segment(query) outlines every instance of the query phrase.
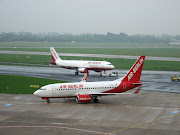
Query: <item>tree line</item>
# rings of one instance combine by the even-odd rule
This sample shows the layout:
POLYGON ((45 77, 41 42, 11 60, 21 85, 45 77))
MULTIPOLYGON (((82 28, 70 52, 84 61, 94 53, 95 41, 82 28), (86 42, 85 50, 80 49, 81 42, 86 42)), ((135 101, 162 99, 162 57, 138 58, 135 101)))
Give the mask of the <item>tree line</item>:
POLYGON ((116 42, 135 43, 169 43, 172 39, 179 40, 180 40, 180 35, 173 36, 169 35, 163 35, 159 36, 153 35, 128 35, 124 33, 116 34, 111 33, 109 32, 106 34, 82 34, 78 35, 68 34, 50 33, 41 33, 37 34, 22 32, 18 32, 20 33, 1 33, 0 36, 0 42, 22 41, 37 42, 46 42, 44 41, 51 42, 73 42, 71 41, 78 42, 116 42))

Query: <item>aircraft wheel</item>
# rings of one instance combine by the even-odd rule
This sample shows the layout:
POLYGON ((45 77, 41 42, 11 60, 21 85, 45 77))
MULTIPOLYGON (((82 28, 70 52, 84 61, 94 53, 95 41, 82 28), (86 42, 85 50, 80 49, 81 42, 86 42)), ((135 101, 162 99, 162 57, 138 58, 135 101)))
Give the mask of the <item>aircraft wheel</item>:
POLYGON ((78 97, 76 97, 76 101, 78 104, 79 100, 78 102, 78 97))
POLYGON ((98 99, 96 98, 94 98, 94 103, 98 103, 98 99))
POLYGON ((75 72, 75 75, 78 75, 78 72, 75 72))
POLYGON ((47 100, 47 103, 50 103, 50 100, 47 100))

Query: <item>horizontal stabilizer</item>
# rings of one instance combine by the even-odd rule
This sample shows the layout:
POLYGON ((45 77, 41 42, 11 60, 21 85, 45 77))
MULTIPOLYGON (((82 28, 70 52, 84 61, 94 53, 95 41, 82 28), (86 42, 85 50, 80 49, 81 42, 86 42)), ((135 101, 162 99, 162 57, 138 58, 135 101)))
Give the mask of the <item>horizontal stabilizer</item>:
POLYGON ((131 83, 134 85, 142 85, 142 83, 131 83))
POLYGON ((141 84, 136 91, 135 90, 134 94, 140 93, 139 92, 142 86, 141 84))

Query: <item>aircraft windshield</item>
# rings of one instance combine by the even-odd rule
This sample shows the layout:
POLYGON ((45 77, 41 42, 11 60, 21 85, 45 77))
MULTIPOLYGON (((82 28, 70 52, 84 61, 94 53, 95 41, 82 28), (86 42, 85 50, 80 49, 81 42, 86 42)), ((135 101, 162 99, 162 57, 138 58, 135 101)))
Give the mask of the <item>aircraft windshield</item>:
POLYGON ((46 88, 41 88, 38 90, 46 90, 46 88))
POLYGON ((113 65, 111 64, 106 64, 109 65, 113 65))

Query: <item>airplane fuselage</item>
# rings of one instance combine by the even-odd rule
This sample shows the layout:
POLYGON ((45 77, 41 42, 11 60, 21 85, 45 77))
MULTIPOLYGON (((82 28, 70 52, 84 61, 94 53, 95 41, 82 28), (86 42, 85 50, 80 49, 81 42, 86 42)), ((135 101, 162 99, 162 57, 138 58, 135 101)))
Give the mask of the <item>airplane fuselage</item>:
POLYGON ((76 68, 85 68, 89 70, 110 70, 114 69, 114 66, 110 63, 106 61, 84 61, 78 60, 80 61, 76 60, 56 60, 56 64, 59 66, 66 68, 70 68, 68 69, 73 68, 71 69, 76 68))
POLYGON ((63 60, 59 57, 57 53, 54 49, 53 47, 50 48, 52 59, 52 61, 50 61, 50 64, 56 65, 64 68, 70 69, 74 69, 76 70, 75 74, 78 75, 78 72, 83 73, 88 73, 88 70, 94 70, 96 72, 100 72, 104 71, 105 72, 107 70, 113 70, 115 68, 110 62, 104 61, 92 61, 76 60, 63 60))
POLYGON ((34 94, 39 96, 42 97, 55 97, 62 98, 75 97, 79 94, 88 94, 95 93, 92 95, 95 95, 101 93, 119 93, 124 92, 130 89, 137 87, 136 85, 135 87, 132 83, 126 84, 128 83, 122 83, 122 82, 118 80, 119 81, 112 81, 94 82, 86 82, 68 83, 62 83, 52 84, 44 86, 40 89, 35 92, 34 94))

